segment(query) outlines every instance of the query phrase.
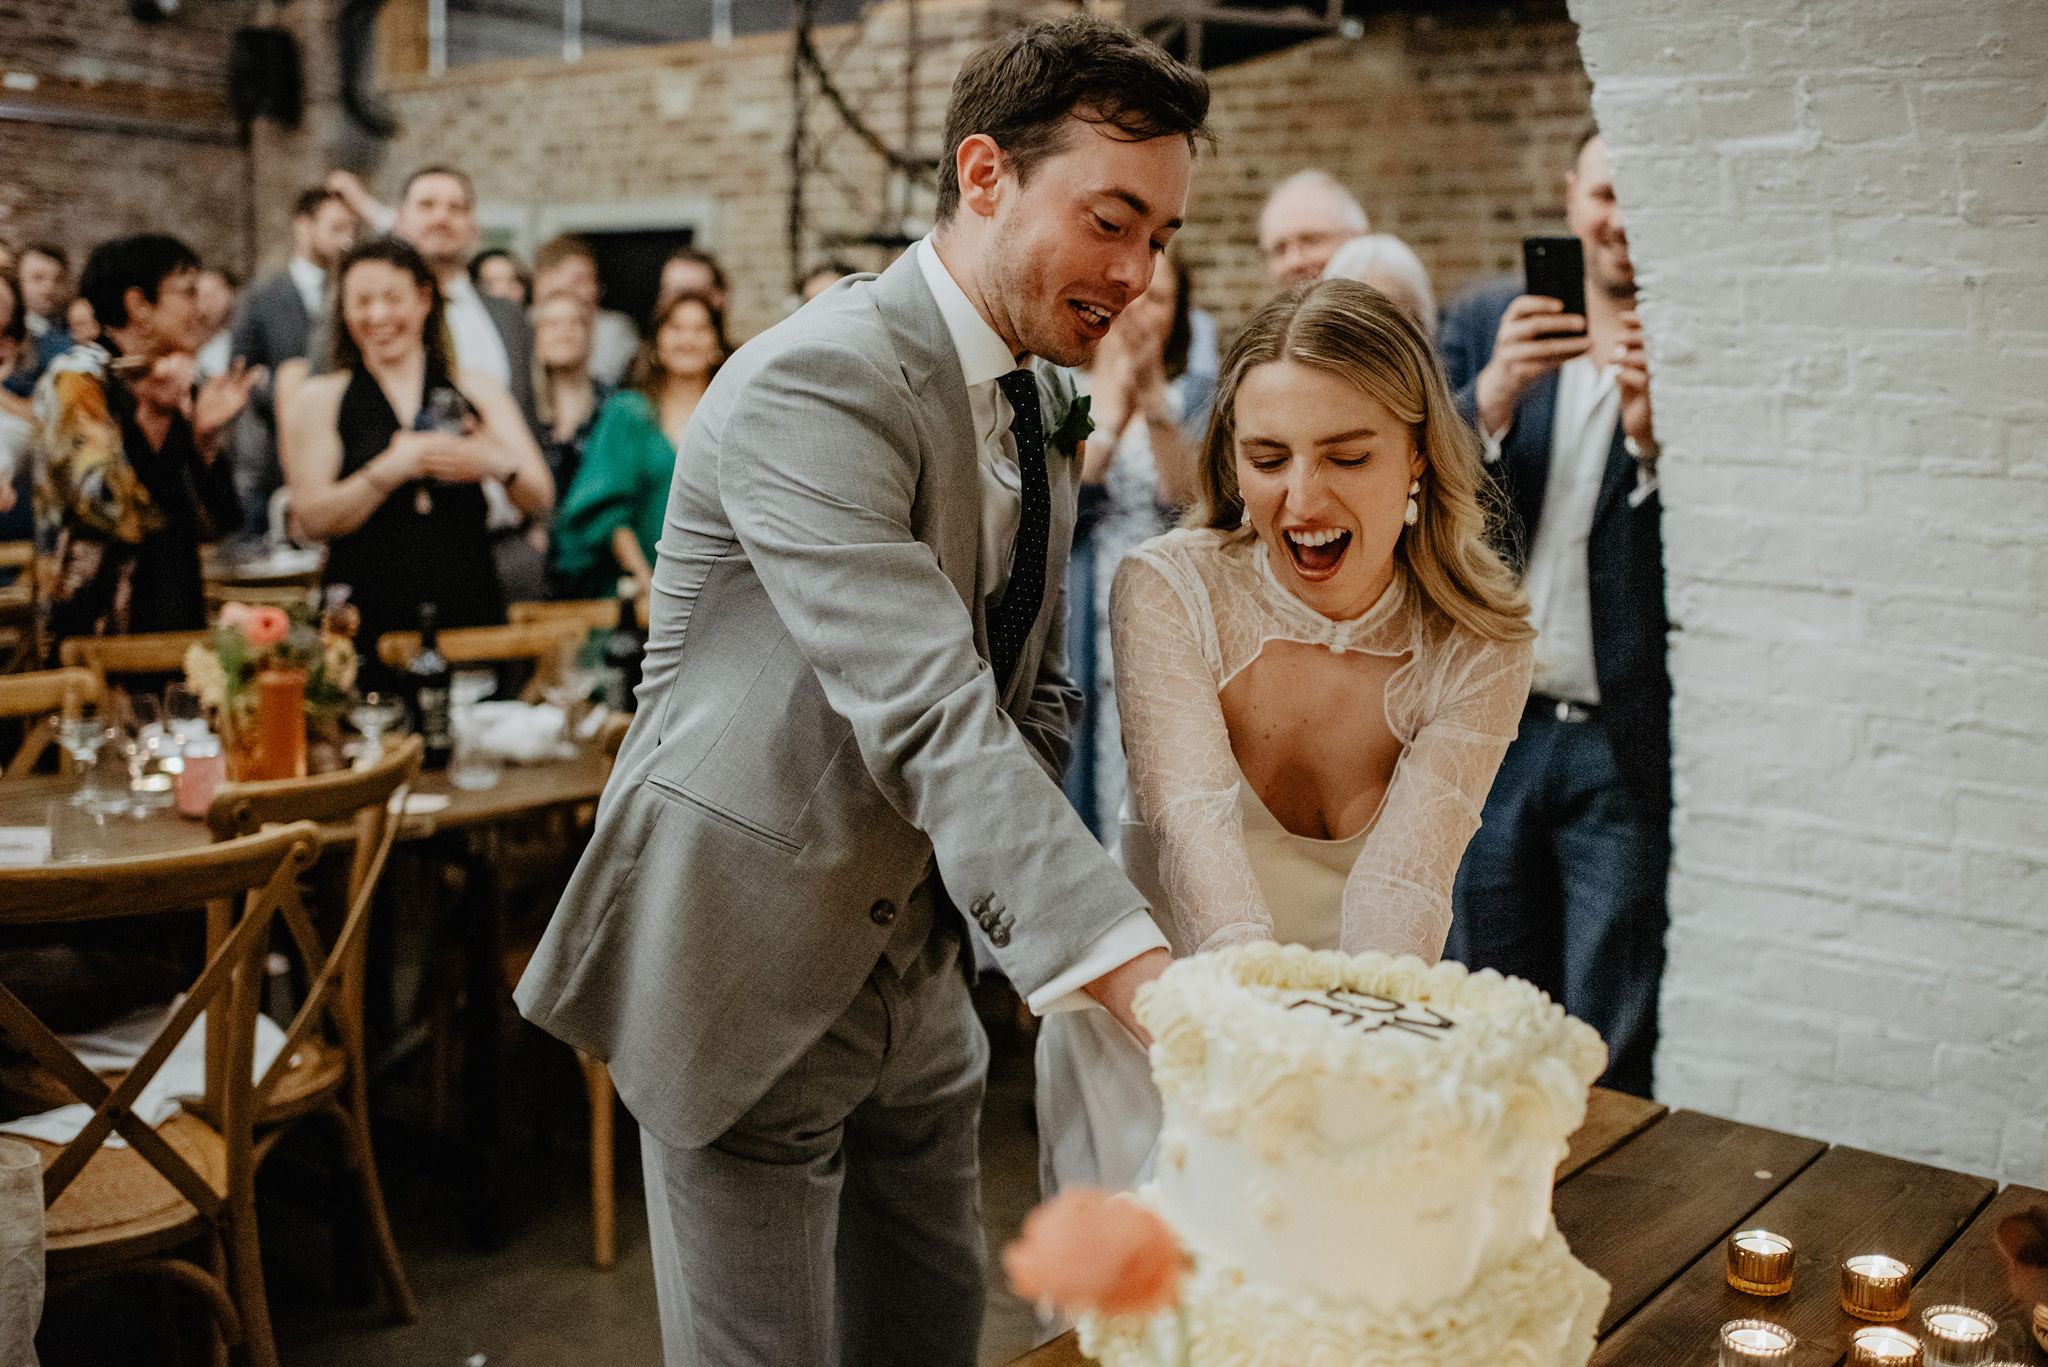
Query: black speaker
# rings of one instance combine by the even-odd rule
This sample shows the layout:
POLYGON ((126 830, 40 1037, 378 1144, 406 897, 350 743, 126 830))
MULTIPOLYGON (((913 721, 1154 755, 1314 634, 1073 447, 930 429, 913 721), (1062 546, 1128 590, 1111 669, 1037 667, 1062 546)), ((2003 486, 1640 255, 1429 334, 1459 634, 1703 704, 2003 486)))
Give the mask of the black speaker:
POLYGON ((297 128, 303 109, 303 80, 298 45, 289 31, 274 27, 243 27, 234 33, 228 65, 229 95, 238 119, 245 124, 265 116, 288 128, 297 128))

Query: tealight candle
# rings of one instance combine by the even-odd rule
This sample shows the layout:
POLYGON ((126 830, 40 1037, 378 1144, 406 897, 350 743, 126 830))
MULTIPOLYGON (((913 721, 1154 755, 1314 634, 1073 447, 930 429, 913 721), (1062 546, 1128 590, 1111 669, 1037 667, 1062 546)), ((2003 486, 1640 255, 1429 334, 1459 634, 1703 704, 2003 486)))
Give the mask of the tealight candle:
POLYGON ((1719 1367, 1783 1367, 1790 1362, 1797 1340, 1792 1332, 1772 1322, 1753 1319, 1743 1319, 1724 1323, 1720 1332, 1719 1367))
POLYGON ((1852 1335, 1849 1355, 1847 1361, 1848 1367, 1921 1367, 1923 1357, 1921 1344, 1914 1336, 1896 1328, 1873 1326, 1856 1330, 1852 1335))
POLYGON ((1782 1295, 1790 1291, 1792 1285, 1794 1250, 1790 1240, 1760 1228, 1736 1232, 1728 1239, 1726 1278, 1729 1285, 1740 1292, 1766 1297, 1782 1295))
POLYGON ((1911 1287, 1911 1267, 1901 1260, 1880 1254, 1862 1254, 1847 1258, 1843 1263, 1841 1277, 1841 1305, 1845 1312, 1858 1318, 1879 1323, 1890 1323, 1902 1319, 1908 1313, 1911 1287))
POLYGON ((2032 1320, 2034 1336, 2044 1352, 2048 1352, 2048 1304, 2040 1304, 2033 1307, 2032 1320))
POLYGON ((1957 1305, 1937 1305, 1924 1311, 1922 1317, 1927 1362, 1933 1367, 1973 1367, 1988 1360, 1991 1354, 1991 1343, 1997 1327, 1995 1319, 1981 1312, 1957 1305))

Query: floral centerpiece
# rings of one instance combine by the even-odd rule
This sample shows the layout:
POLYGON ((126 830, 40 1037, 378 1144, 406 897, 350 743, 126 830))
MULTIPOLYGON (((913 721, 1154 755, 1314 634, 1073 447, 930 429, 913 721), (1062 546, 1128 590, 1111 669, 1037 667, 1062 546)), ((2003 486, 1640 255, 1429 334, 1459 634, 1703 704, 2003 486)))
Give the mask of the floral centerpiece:
POLYGON ((306 731, 308 723, 328 730, 337 725, 354 683, 358 662, 352 638, 353 610, 339 604, 320 615, 311 604, 290 609, 230 602, 222 606, 209 641, 192 645, 183 661, 187 682, 214 714, 228 761, 229 777, 239 781, 303 776, 306 771, 306 731))

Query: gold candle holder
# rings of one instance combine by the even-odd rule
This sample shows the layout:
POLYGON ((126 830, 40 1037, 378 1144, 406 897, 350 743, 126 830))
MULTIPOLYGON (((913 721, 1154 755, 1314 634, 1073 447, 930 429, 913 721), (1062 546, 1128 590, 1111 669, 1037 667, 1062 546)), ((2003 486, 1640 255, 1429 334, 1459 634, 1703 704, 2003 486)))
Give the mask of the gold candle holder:
POLYGON ((1923 1353, 1920 1341, 1911 1334, 1896 1328, 1885 1326, 1869 1326, 1853 1331, 1846 1367, 1923 1367, 1923 1353))
POLYGON ((1876 1323, 1891 1323, 1903 1319, 1909 1311, 1912 1268, 1902 1261, 1882 1254, 1864 1254, 1849 1257, 1843 1262, 1841 1274, 1841 1306, 1847 1314, 1876 1323))
POLYGON ((1730 1236, 1726 1248, 1726 1281, 1734 1289, 1756 1296, 1773 1297, 1785 1294, 1792 1290, 1794 1249, 1789 1239, 1766 1230, 1752 1229, 1740 1231, 1730 1236))
POLYGON ((1772 1322, 1755 1319, 1741 1319, 1728 1322, 1722 1326, 1719 1336, 1719 1367, 1787 1367, 1797 1343, 1796 1337, 1790 1330, 1772 1322))
POLYGON ((1932 1367, 1975 1367, 1990 1360, 1997 1323, 1992 1317, 1979 1311, 1958 1305, 1938 1305, 1925 1309, 1921 1318, 1926 1361, 1932 1367))
POLYGON ((2034 1336, 2044 1352, 2048 1352, 2048 1304, 2040 1304, 2033 1307, 2032 1316, 2032 1324, 2034 1336))

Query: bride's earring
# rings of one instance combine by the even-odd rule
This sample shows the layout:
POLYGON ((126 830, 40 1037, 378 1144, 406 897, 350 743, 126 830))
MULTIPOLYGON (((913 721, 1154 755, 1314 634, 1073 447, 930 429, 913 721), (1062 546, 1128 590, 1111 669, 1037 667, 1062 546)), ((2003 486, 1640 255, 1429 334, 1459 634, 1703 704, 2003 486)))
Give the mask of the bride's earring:
POLYGON ((1412 479, 1409 491, 1409 497, 1404 514, 1404 524, 1411 527, 1419 523, 1419 506, 1416 497, 1419 493, 1420 485, 1419 479, 1412 479))
POLYGON ((1250 527, 1252 524, 1252 516, 1249 510, 1248 506, 1241 508, 1241 519, 1240 523, 1241 527, 1250 527))

